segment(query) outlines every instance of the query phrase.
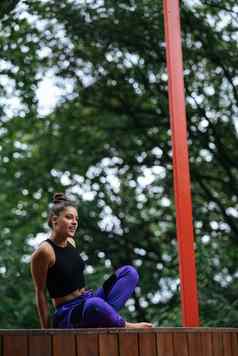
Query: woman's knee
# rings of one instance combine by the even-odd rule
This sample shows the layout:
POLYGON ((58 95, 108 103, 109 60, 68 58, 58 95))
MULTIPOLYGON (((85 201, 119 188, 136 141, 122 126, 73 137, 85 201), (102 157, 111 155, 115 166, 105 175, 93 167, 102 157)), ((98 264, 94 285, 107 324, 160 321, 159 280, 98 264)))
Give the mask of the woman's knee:
POLYGON ((139 279, 139 275, 135 267, 131 265, 125 265, 117 270, 116 273, 117 277, 125 276, 136 284, 138 283, 139 279))
POLYGON ((93 297, 86 301, 83 314, 83 321, 82 323, 83 327, 121 327, 125 325, 125 322, 123 318, 112 308, 112 306, 107 303, 102 299, 98 297, 93 297))
POLYGON ((91 298, 85 302, 83 313, 83 318, 86 322, 90 324, 91 323, 93 324, 98 322, 106 317, 108 313, 109 315, 111 310, 112 309, 110 305, 103 300, 102 298, 98 297, 93 297, 91 298))
POLYGON ((95 311, 99 310, 103 302, 104 302, 102 298, 98 297, 93 297, 89 299, 85 302, 84 309, 85 310, 95 311))

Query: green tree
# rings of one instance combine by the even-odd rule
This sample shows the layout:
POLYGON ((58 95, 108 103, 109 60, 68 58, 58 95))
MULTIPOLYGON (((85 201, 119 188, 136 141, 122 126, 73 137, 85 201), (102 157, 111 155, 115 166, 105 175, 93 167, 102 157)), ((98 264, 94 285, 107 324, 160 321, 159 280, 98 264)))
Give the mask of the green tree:
MULTIPOLYGON (((146 319, 160 325, 180 325, 179 296, 179 283, 172 181, 172 158, 167 95, 167 81, 163 27, 162 2, 149 0, 129 1, 90 1, 86 2, 46 0, 16 1, 12 7, 3 1, 0 37, 1 54, 0 69, 0 103, 1 107, 0 156, 1 243, 0 270, 2 303, 0 317, 1 327, 38 327, 37 318, 33 313, 34 303, 33 289, 29 271, 29 258, 32 248, 29 243, 37 234, 47 232, 47 207, 54 191, 64 190, 79 203, 80 228, 78 234, 78 244, 88 265, 87 274, 88 286, 96 287, 115 268, 126 263, 132 263, 138 268, 141 279, 140 286, 123 314, 130 319, 146 319), (64 93, 53 112, 43 116, 39 111, 37 89, 49 72, 64 93)), ((203 325, 236 325, 238 319, 236 304, 237 275, 236 264, 237 230, 237 191, 235 180, 237 169, 237 131, 235 127, 237 108, 237 35, 237 8, 234 0, 218 2, 185 2, 181 8, 190 154, 199 290, 203 325)))

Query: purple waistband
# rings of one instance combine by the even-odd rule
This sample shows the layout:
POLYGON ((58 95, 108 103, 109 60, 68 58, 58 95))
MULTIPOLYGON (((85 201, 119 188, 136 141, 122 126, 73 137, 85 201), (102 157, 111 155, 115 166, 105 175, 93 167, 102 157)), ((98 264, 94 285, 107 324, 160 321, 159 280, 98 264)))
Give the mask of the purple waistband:
POLYGON ((60 309, 61 308, 63 307, 61 306, 69 306, 80 300, 83 300, 87 298, 95 296, 94 295, 94 294, 93 290, 89 289, 87 290, 86 290, 79 296, 69 301, 59 304, 56 306, 56 310, 60 309))

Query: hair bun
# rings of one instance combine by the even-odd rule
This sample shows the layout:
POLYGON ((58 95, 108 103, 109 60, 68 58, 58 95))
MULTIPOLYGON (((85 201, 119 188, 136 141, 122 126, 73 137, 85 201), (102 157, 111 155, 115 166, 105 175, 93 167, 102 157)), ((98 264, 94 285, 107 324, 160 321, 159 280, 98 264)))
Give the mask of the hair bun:
POLYGON ((55 204, 59 203, 63 201, 67 201, 66 197, 65 197, 64 193, 55 193, 53 197, 53 203, 55 204))

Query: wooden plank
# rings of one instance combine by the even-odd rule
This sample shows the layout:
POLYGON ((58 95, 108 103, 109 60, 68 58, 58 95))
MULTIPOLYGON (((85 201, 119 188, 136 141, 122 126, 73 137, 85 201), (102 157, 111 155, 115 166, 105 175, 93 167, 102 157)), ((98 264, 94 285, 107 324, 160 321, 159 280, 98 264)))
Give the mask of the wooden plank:
MULTIPOLYGON (((224 356, 233 356, 232 347, 232 337, 231 333, 224 333, 223 336, 223 344, 224 356)), ((237 352, 238 354, 238 349, 237 352)))
POLYGON ((156 345, 156 338, 154 333, 140 333, 139 336, 139 355, 142 356, 157 356, 156 345))
POLYGON ((119 356, 118 340, 118 336, 114 334, 115 335, 106 334, 103 334, 99 335, 99 344, 100 356, 119 356))
POLYGON ((77 350, 77 355, 80 356, 97 356, 99 355, 98 340, 98 336, 95 332, 95 334, 79 334, 76 336, 77 350))
POLYGON ((29 351, 29 355, 27 356, 43 356, 41 355, 47 356, 51 356, 51 339, 49 335, 31 335, 28 337, 29 351))
POLYGON ((222 332, 217 331, 219 332, 214 332, 212 335, 212 345, 213 355, 218 356, 226 356, 223 351, 223 336, 222 332))
POLYGON ((106 356, 210 356, 238 356, 238 329, 214 329, 210 328, 192 329, 176 329, 162 328, 145 331, 108 329, 88 330, 84 329, 80 330, 49 330, 44 333, 38 330, 4 330, 0 331, 0 356, 106 356))
POLYGON ((119 348, 120 352, 119 355, 122 356, 139 356, 138 341, 138 334, 136 333, 130 333, 126 334, 123 333, 119 334, 119 348))
POLYGON ((157 333, 157 352, 158 356, 174 356, 173 340, 172 333, 157 333))
POLYGON ((27 356, 27 336, 21 335, 4 335, 3 342, 3 355, 6 356, 27 356))
POLYGON ((231 333, 231 337, 232 347, 233 356, 237 356, 238 344, 238 333, 231 333))
POLYGON ((209 332, 202 332, 200 336, 201 340, 202 352, 202 356, 213 356, 212 338, 212 334, 209 332))
POLYGON ((174 333, 173 335, 174 353, 175 356, 189 356, 188 349, 188 342, 186 333, 174 333))
MULTIPOLYGON (((188 346, 188 354, 192 356, 203 356, 203 353, 201 341, 201 337, 200 333, 196 332, 191 332, 187 334, 188 346)), ((206 356, 205 354, 204 356, 206 356)))
POLYGON ((76 346, 75 339, 74 335, 70 334, 61 334, 63 335, 58 334, 53 336, 53 341, 52 345, 53 350, 52 355, 55 356, 76 356, 76 346))

